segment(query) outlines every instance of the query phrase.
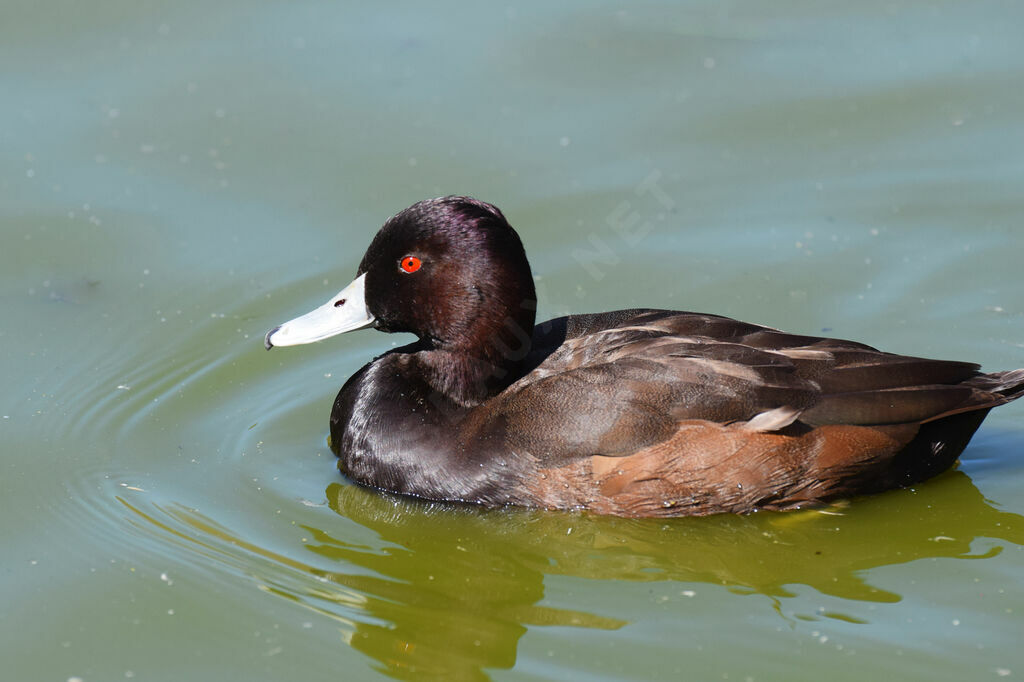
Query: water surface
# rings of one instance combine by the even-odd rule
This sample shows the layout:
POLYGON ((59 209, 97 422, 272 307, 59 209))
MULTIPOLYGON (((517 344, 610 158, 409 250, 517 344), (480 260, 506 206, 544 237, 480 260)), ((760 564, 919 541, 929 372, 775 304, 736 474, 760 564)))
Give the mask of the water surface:
POLYGON ((654 521, 430 504, 367 492, 341 479, 325 442, 330 404, 343 381, 372 356, 408 339, 363 332, 302 349, 262 350, 266 329, 321 302, 349 281, 374 231, 387 217, 421 197, 468 193, 500 205, 523 238, 537 277, 542 317, 643 305, 714 312, 799 332, 855 338, 893 351, 980 362, 990 370, 1024 366, 1024 279, 1020 275, 1024 176, 1023 7, 1012 2, 721 3, 562 3, 495 8, 459 3, 372 6, 359 3, 7 2, 0 7, 0 350, 4 384, 0 399, 0 529, 5 545, 0 582, 0 652, 11 680, 327 679, 580 680, 661 679, 1013 679, 1024 674, 1020 637, 1024 590, 1024 405, 992 413, 954 471, 918 487, 809 512, 654 521))

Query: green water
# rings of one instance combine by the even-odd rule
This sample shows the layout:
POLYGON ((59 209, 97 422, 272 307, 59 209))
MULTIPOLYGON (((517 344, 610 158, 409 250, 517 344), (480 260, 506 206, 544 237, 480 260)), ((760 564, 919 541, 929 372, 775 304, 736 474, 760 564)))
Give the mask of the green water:
POLYGON ((920 486, 820 511, 665 521, 608 519, 581 514, 476 510, 397 499, 355 488, 339 477, 325 441, 329 408, 342 381, 375 354, 408 340, 365 331, 310 347, 263 351, 266 329, 320 303, 349 281, 372 235, 387 216, 423 197, 464 192, 498 204, 521 233, 538 279, 543 316, 644 305, 715 312, 795 331, 853 338, 899 352, 982 362, 989 370, 1024 367, 1024 43, 1020 2, 705 2, 624 4, 565 2, 492 8, 469 3, 171 2, 0 0, 0 557, 0 661, 9 680, 422 680, 711 680, 1016 679, 1024 675, 1024 403, 991 414, 955 471, 920 486))

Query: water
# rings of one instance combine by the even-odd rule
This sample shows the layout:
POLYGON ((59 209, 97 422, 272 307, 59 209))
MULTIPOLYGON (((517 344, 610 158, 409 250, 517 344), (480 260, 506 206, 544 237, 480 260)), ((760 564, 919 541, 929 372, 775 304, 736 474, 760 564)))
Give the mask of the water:
POLYGON ((499 204, 523 237, 537 276, 543 316, 641 305, 717 312, 792 330, 853 338, 899 352, 977 361, 994 370, 1024 366, 1024 282, 1019 275, 1024 208, 1024 54, 1020 3, 662 3, 624 5, 569 2, 499 8, 456 3, 372 6, 354 3, 6 2, 0 5, 0 357, 2 362, 0 652, 11 680, 354 679, 546 680, 551 679, 1013 679, 1024 674, 1020 619, 1024 606, 1024 406, 1015 404, 992 413, 955 471, 923 485, 819 511, 654 522, 528 511, 484 511, 391 498, 355 488, 339 477, 325 442, 330 404, 342 381, 375 354, 407 340, 366 331, 302 349, 262 350, 265 329, 320 303, 347 283, 379 223, 416 199, 465 192, 499 204))

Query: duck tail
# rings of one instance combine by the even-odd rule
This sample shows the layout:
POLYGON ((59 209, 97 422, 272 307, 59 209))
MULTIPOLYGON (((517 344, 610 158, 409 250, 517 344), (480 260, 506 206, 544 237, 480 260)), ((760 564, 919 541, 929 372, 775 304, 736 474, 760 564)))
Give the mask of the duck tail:
POLYGON ((1001 403, 1009 402, 1024 395, 1024 368, 979 375, 964 383, 970 386, 996 395, 1002 398, 1001 403))

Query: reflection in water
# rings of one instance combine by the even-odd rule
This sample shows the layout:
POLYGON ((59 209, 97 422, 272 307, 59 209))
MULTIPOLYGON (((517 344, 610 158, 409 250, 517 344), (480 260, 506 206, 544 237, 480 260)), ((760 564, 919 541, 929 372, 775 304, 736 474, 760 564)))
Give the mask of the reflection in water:
POLYGON ((337 483, 327 489, 328 503, 336 512, 378 532, 382 539, 396 544, 380 552, 368 552, 308 527, 320 544, 308 547, 317 554, 373 570, 374 576, 335 575, 331 577, 370 596, 366 609, 384 624, 359 625, 350 644, 384 663, 384 671, 397 677, 421 677, 458 680, 482 678, 482 668, 510 668, 515 664, 517 643, 528 625, 554 625, 614 629, 626 624, 623 620, 537 605, 544 596, 543 578, 551 560, 521 540, 548 530, 531 522, 543 520, 543 514, 524 517, 519 513, 478 514, 476 509, 418 502, 337 483))
MULTIPOLYGON (((595 614, 543 606, 545 577, 551 574, 606 581, 611 591, 615 581, 674 581, 720 585, 736 593, 762 594, 777 600, 792 596, 788 585, 807 585, 827 595, 854 601, 895 602, 902 597, 866 582, 871 569, 927 558, 987 558, 1002 551, 997 542, 973 551, 973 541, 984 537, 1024 546, 1024 517, 990 506, 965 474, 952 471, 916 491, 899 491, 858 501, 849 507, 797 512, 664 520, 607 518, 583 514, 512 510, 487 510, 407 499, 336 482, 327 488, 328 504, 336 513, 377 533, 381 541, 369 546, 349 543, 327 530, 305 526, 312 540, 304 547, 318 556, 308 563, 262 548, 195 512, 178 506, 148 512, 122 499, 127 508, 177 541, 256 580, 259 587, 337 620, 351 646, 374 658, 380 671, 400 679, 441 678, 455 680, 487 679, 487 669, 510 669, 516 662, 518 641, 531 624, 613 629, 628 625, 613 613, 595 614)), ((858 618, 841 614, 818 614, 860 623, 858 618)))

